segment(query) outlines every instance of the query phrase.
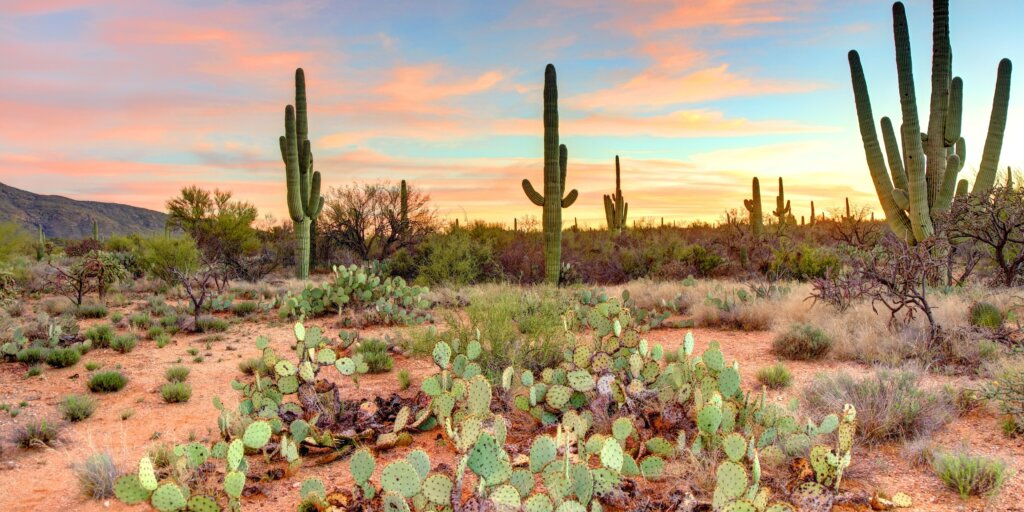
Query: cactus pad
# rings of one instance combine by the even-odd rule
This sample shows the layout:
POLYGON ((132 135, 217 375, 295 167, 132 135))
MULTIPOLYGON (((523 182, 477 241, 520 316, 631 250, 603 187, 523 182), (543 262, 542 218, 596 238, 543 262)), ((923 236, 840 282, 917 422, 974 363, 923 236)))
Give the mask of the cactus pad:
POLYGON ((231 471, 224 476, 224 489, 227 495, 235 499, 239 499, 244 488, 245 481, 245 477, 244 473, 237 471, 231 471))
POLYGON ((555 441, 550 436, 542 435, 535 438, 531 446, 529 458, 530 462, 529 466, 532 473, 538 473, 544 469, 548 464, 556 459, 557 455, 557 449, 555 441))
POLYGON ((417 449, 411 452, 406 456, 406 460, 415 468, 421 479, 426 478, 431 468, 430 460, 428 454, 422 450, 417 449))
POLYGON ((148 456, 140 458, 138 472, 138 481, 142 488, 148 491, 155 491, 158 487, 158 482, 150 458, 148 456))
POLYGON ((272 432, 270 424, 264 421, 256 421, 249 425, 245 431, 242 439, 246 447, 254 449, 260 449, 264 447, 270 439, 272 432))
POLYGON ((519 492, 512 485, 500 485, 491 492, 490 497, 491 501, 497 506, 498 510, 517 510, 521 505, 521 498, 519 492))
POLYGON ((721 408, 709 405, 705 405, 699 412, 697 418, 697 423, 700 431, 707 434, 711 434, 716 432, 721 424, 722 420, 722 413, 721 408))
MULTIPOLYGON (((654 454, 665 457, 672 457, 675 453, 675 446, 667 440, 661 437, 655 437, 646 441, 645 445, 648 451, 654 454)), ((679 431, 684 435, 683 431, 679 431)))
POLYGON ((469 385, 468 396, 468 405, 470 414, 478 416, 484 416, 490 412, 490 405, 492 397, 492 392, 490 384, 485 377, 479 375, 472 378, 469 385))
POLYGON ((422 490, 423 494, 430 502, 442 505, 450 503, 451 499, 451 492, 453 487, 453 483, 447 476, 440 474, 432 474, 422 483, 422 490))
POLYGON ((384 468, 381 477, 381 486, 384 490, 392 493, 396 493, 406 498, 410 498, 419 493, 421 485, 421 478, 419 473, 411 463, 404 461, 397 461, 391 463, 384 468))
POLYGON ((556 384, 553 385, 547 390, 545 399, 548 405, 555 409, 563 409, 569 401, 572 395, 572 389, 566 386, 556 384))
POLYGON ((663 474, 665 467, 665 460, 658 456, 652 455, 643 458, 640 463, 639 466, 640 473, 648 480, 655 480, 660 479, 663 474))
POLYGON ((369 481, 375 469, 376 462, 373 456, 366 448, 355 451, 349 461, 349 469, 356 483, 362 485, 369 481))
POLYGON ((149 499, 151 492, 142 487, 137 475, 133 474, 130 474, 119 477, 115 482, 114 489, 115 496, 124 503, 130 505, 140 503, 149 499))
POLYGON ((452 353, 451 347, 447 343, 442 341, 437 343, 434 348, 432 354, 435 364, 442 369, 446 369, 448 367, 452 353))
POLYGON ((898 492, 892 496, 891 500, 894 506, 900 508, 908 508, 913 506, 913 501, 910 495, 903 492, 898 492))
POLYGON ((603 466, 617 472, 622 470, 624 459, 624 454, 621 446, 615 438, 610 438, 605 441, 600 453, 600 459, 603 466))
POLYGON ((722 370, 718 377, 718 388, 723 397, 733 397, 739 392, 740 386, 740 376, 739 371, 732 367, 729 367, 722 370))
POLYGON ((383 510, 386 512, 410 512, 410 509, 404 498, 400 495, 392 492, 387 492, 383 498, 383 510))
POLYGON ((747 445, 743 436, 737 433, 732 433, 722 439, 723 448, 728 458, 734 462, 739 462, 743 457, 746 452, 747 445))
POLYGON ((567 374, 567 380, 570 386, 573 389, 580 392, 588 392, 593 390, 596 385, 594 378, 587 370, 575 370, 567 374))
POLYGON ((731 461, 726 461, 720 464, 716 472, 716 476, 717 480, 714 495, 714 503, 719 504, 726 503, 731 500, 738 498, 746 491, 749 481, 747 470, 739 464, 731 461))
POLYGON ((534 494, 527 499, 523 504, 523 510, 526 512, 552 512, 554 508, 551 500, 546 494, 534 494))
POLYGON ((501 450, 493 436, 488 433, 482 433, 474 445, 469 454, 467 465, 469 469, 486 481, 493 482, 505 469, 499 454, 501 450))
POLYGON ((634 431, 634 426, 632 420, 627 417, 619 417, 613 422, 612 429, 613 437, 623 443, 634 431))
POLYGON ((153 494, 151 498, 151 505, 160 512, 174 512, 185 508, 187 504, 185 497, 180 488, 174 484, 163 484, 153 494))
POLYGON ((222 510, 215 500, 209 497, 200 495, 195 495, 190 498, 187 503, 187 510, 190 512, 219 512, 222 510))

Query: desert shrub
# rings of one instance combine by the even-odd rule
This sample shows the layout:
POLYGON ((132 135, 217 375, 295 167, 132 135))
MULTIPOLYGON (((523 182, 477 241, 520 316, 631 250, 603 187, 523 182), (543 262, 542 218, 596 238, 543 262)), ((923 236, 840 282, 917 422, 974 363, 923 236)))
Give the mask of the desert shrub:
POLYGON ((87 386, 92 392, 105 393, 116 392, 122 389, 127 383, 127 379, 120 371, 105 371, 94 374, 88 381, 87 386))
POLYGON ((30 367, 26 373, 27 378, 31 377, 35 377, 41 375, 42 371, 42 367, 38 365, 35 365, 30 367))
POLYGON ((160 390, 161 396, 166 403, 182 403, 187 402, 190 398, 192 393, 192 389, 190 385, 184 382, 170 382, 163 385, 160 390))
POLYGON ((51 317, 57 317, 74 310, 75 304, 67 299, 61 298, 48 298, 40 302, 40 307, 45 313, 51 317))
POLYGON ((72 469, 75 475, 82 493, 90 498, 99 499, 111 498, 114 494, 114 485, 120 473, 109 454, 105 453, 94 453, 80 463, 73 464, 72 469))
POLYGON ((486 242, 472 237, 466 229, 455 229, 449 233, 430 235, 420 247, 423 257, 418 270, 418 280, 431 285, 441 284, 458 285, 465 285, 482 282, 494 275, 496 268, 492 247, 486 242))
POLYGON ((159 319, 159 325, 169 332, 172 328, 176 328, 179 320, 178 316, 172 312, 171 313, 167 313, 159 319))
POLYGON ((153 325, 155 326, 149 328, 147 332, 147 338, 155 340, 166 332, 164 328, 158 325, 153 325))
POLYGON ((171 335, 165 332, 161 333, 154 338, 155 343, 157 348, 162 348, 169 344, 172 340, 171 335))
POLYGON ((90 417, 95 411, 97 404, 96 400, 89 396, 72 394, 65 397, 59 405, 59 409, 65 420, 76 422, 84 420, 90 417))
POLYGON ((792 324, 788 330, 778 335, 773 341, 772 350, 775 354, 788 359, 799 360, 816 360, 826 356, 832 346, 832 340, 826 333, 810 324, 792 324))
POLYGON ((369 373, 382 373, 390 371, 393 365, 393 360, 388 351, 388 344, 384 341, 377 339, 369 339, 360 343, 355 352, 363 355, 364 362, 369 366, 369 373))
POLYGON ((14 441, 17 446, 24 448, 29 448, 45 446, 52 446, 56 441, 58 437, 58 429, 56 425, 44 419, 45 420, 34 421, 17 428, 14 435, 14 441))
POLYGON ((129 325, 133 328, 143 330, 149 329, 152 325, 153 321, 149 314, 144 312, 140 313, 132 314, 129 318, 129 325))
POLYGON ((45 361, 50 350, 40 346, 30 346, 32 347, 27 347, 17 352, 16 359, 20 362, 29 365, 36 365, 45 361))
POLYGON ((934 454, 933 467, 935 473, 947 486, 956 491, 961 497, 965 499, 971 496, 990 496, 998 492, 1002 487, 1007 475, 1006 464, 1001 460, 979 455, 972 455, 965 453, 940 453, 934 454))
POLYGON ((230 324, 225 320, 214 316, 204 315, 199 318, 196 325, 198 330, 201 332, 223 332, 227 330, 230 324))
POLYGON ((774 256, 768 270, 775 275, 783 276, 801 281, 824 278, 827 274, 837 272, 840 268, 839 258, 830 250, 808 245, 804 245, 794 249, 787 249, 774 251, 774 256))
POLYGON ((46 357, 46 363, 53 368, 63 368, 75 365, 80 359, 81 355, 78 349, 71 347, 64 348, 58 348, 50 350, 46 357))
POLYGON ((254 375, 258 374, 263 375, 269 375, 271 370, 267 367, 262 358, 252 358, 241 361, 238 365, 239 369, 243 374, 250 375, 254 375))
POLYGON ((859 379, 842 372, 835 375, 819 374, 804 392, 804 398, 813 411, 821 414, 837 410, 848 402, 857 408, 858 433, 862 433, 862 439, 869 443, 918 438, 930 434, 950 421, 955 415, 954 406, 947 395, 921 389, 918 384, 919 375, 911 371, 898 371, 878 370, 875 374, 859 379))
POLYGON ((166 380, 170 382, 184 382, 188 377, 190 373, 189 367, 180 366, 174 366, 167 368, 164 375, 166 380))
POLYGON ((121 335, 116 335, 110 343, 110 348, 118 352, 123 353, 131 352, 135 347, 137 343, 137 337, 133 334, 123 334, 121 335))
POLYGON ((1016 435, 1024 432, 1024 369, 1018 364, 1006 364, 997 368, 992 372, 994 378, 991 383, 984 385, 981 390, 981 395, 996 404, 1000 412, 1005 416, 1003 426, 1004 432, 1011 435, 1016 435))
POLYGON ((108 309, 102 304, 83 304, 75 308, 75 315, 79 318, 105 318, 108 314, 108 309))
POLYGON ((85 337, 92 342, 93 346, 99 348, 108 347, 115 336, 115 332, 112 326, 108 324, 98 324, 87 329, 85 333, 85 337))
POLYGON ((410 387, 411 383, 411 377, 410 373, 406 370, 401 370, 398 374, 398 379, 400 390, 404 391, 410 387))
POLYGON ((94 361, 90 361, 85 364, 86 371, 93 371, 103 366, 102 365, 102 364, 98 362, 94 361))
POLYGON ((996 306, 987 302, 977 302, 972 305, 970 309, 969 316, 971 325, 978 327, 993 329, 997 329, 1003 325, 1004 317, 1003 312, 996 306))
POLYGON ((792 374, 781 362, 776 364, 761 368, 757 373, 757 380, 762 384, 773 389, 790 387, 792 380, 792 374))
POLYGON ((124 316, 123 314, 119 312, 114 312, 116 313, 111 314, 110 320, 115 324, 119 324, 123 320, 124 316))
POLYGON ((236 316, 245 317, 250 315, 257 311, 258 307, 258 303, 251 301, 240 301, 232 303, 231 308, 232 313, 236 316))

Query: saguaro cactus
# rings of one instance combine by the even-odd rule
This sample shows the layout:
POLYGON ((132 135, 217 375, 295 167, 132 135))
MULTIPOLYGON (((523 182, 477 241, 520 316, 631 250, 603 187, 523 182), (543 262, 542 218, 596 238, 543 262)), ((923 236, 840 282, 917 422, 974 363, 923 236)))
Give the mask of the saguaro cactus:
POLYGON ((555 286, 559 283, 561 264, 560 260, 562 223, 561 216, 561 209, 570 207, 576 200, 578 193, 575 189, 563 196, 567 169, 567 147, 559 144, 556 73, 554 66, 548 63, 545 74, 543 122, 544 126, 544 195, 539 194, 527 179, 522 180, 522 186, 527 197, 535 204, 543 207, 542 220, 545 244, 545 272, 547 281, 555 286))
POLYGON ((748 199, 744 200, 744 205, 750 214, 750 222, 752 234, 756 237, 760 237, 763 233, 764 229, 759 181, 755 176, 752 181, 752 191, 753 195, 752 199, 748 199))
MULTIPOLYGON (((890 228, 899 236, 910 241, 922 241, 933 233, 932 214, 948 210, 955 191, 966 191, 966 182, 957 183, 957 176, 965 161, 965 142, 961 135, 963 84, 961 78, 952 76, 952 54, 949 35, 949 15, 948 0, 933 0, 933 42, 930 109, 926 133, 921 132, 912 67, 909 32, 904 5, 900 1, 893 4, 893 23, 902 118, 901 132, 902 154, 891 121, 883 116, 881 123, 888 165, 883 157, 876 130, 864 73, 858 53, 852 49, 848 55, 858 119, 869 170, 890 228)), ((1004 58, 999 64, 992 112, 981 164, 972 193, 978 194, 987 193, 994 181, 1006 122, 1011 70, 1011 62, 1004 58)))
POLYGON ((785 225, 790 218, 791 210, 790 201, 785 199, 783 183, 781 176, 778 180, 779 184, 779 192, 776 198, 776 209, 772 212, 778 219, 779 225, 785 225))
POLYGON ((98 224, 96 220, 97 219, 92 219, 92 239, 98 241, 99 239, 99 233, 98 224))
POLYGON ((312 220, 320 214, 323 206, 323 199, 320 194, 321 178, 319 171, 313 171, 313 159, 310 142, 308 138, 308 122, 304 73, 300 67, 295 73, 295 106, 288 105, 285 110, 285 135, 279 138, 280 148, 286 171, 287 199, 289 214, 293 222, 296 241, 296 276, 301 279, 308 278, 310 257, 310 227, 312 220))
POLYGON ((619 157, 616 154, 615 161, 615 181, 616 183, 614 195, 604 195, 604 204, 607 222, 609 230, 617 233, 626 227, 626 223, 628 208, 628 203, 625 204, 621 190, 619 157))
POLYGON ((400 220, 402 225, 402 229, 405 230, 408 225, 408 189, 406 180, 401 180, 400 187, 400 220))
POLYGON ((815 208, 814 203, 812 200, 810 203, 810 225, 814 226, 816 222, 815 213, 815 208))

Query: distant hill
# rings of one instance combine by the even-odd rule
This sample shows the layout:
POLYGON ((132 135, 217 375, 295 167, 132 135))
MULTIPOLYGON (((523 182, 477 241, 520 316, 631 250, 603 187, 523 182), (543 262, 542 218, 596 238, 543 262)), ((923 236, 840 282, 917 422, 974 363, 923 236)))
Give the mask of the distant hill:
POLYGON ((146 233, 163 232, 167 214, 142 208, 120 204, 89 201, 79 201, 56 195, 41 195, 11 187, 0 182, 0 219, 12 219, 23 224, 35 234, 37 224, 41 225, 46 236, 52 238, 68 238, 73 239, 91 236, 93 220, 97 223, 100 235, 105 238, 115 234, 146 233))

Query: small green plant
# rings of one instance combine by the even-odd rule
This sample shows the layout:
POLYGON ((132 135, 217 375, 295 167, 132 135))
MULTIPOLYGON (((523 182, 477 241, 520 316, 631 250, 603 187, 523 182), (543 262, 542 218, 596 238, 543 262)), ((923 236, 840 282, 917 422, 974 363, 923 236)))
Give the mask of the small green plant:
POLYGON ((793 324, 787 331, 777 336, 773 341, 772 350, 775 354, 788 359, 797 360, 816 360, 825 356, 831 349, 833 343, 830 337, 823 331, 809 324, 793 324))
POLYGON ((959 453, 938 453, 934 455, 933 468, 937 476, 949 487, 958 492, 961 497, 965 499, 971 496, 990 496, 998 492, 1002 487, 1007 475, 1007 469, 1004 461, 980 455, 972 455, 961 452, 959 453))
POLYGON ((188 378, 190 371, 186 366, 171 366, 165 372, 165 379, 169 382, 184 382, 188 378))
POLYGON ((230 324, 226 320, 212 316, 205 315, 199 318, 196 325, 198 330, 202 332, 223 332, 227 330, 230 324))
POLYGON ((269 375, 269 370, 266 366, 262 358, 251 358, 239 362, 238 367, 243 374, 250 375, 260 374, 261 375, 269 375))
POLYGON ((129 326, 135 329, 145 330, 150 328, 154 322, 148 313, 137 313, 133 314, 129 317, 129 326))
POLYGON ((38 346, 31 346, 18 351, 16 358, 19 362, 30 365, 36 365, 45 361, 49 352, 46 348, 38 346))
POLYGON ((75 347, 67 347, 50 350, 46 357, 46 363, 53 368, 63 368, 72 366, 78 363, 81 356, 80 352, 75 347))
POLYGON ((172 338, 170 334, 164 332, 155 337, 154 340, 157 348, 163 348, 171 342, 172 338))
POLYGON ((89 380, 87 385, 91 392, 105 393, 116 392, 122 389, 127 383, 127 379, 120 371, 107 371, 94 374, 89 380))
POLYGON ((109 454, 105 453, 97 453, 90 455, 84 462, 72 464, 72 468, 78 482, 81 492, 86 496, 96 499, 105 499, 113 496, 115 483, 120 473, 109 454))
POLYGON ((257 311, 259 306, 256 302, 250 301, 240 301, 232 303, 231 310, 234 315, 240 317, 246 317, 257 311))
POLYGON ((75 308, 75 316, 80 319, 89 318, 93 319, 106 317, 108 314, 107 308, 101 304, 84 304, 75 308))
POLYGON ((26 373, 26 377, 35 377, 41 375, 42 371, 42 367, 38 365, 35 365, 30 367, 26 373))
POLYGON ((160 390, 161 396, 166 403, 182 403, 187 402, 190 398, 193 390, 189 384, 182 382, 170 382, 163 385, 160 390))
POLYGON ((786 388, 792 384, 792 373, 781 363, 777 363, 773 365, 761 368, 757 373, 757 381, 771 389, 786 388))
POLYGON ((163 327, 158 325, 154 325, 148 329, 147 333, 147 337, 150 339, 156 340, 159 336, 164 335, 166 331, 163 327))
POLYGON ((124 316, 121 312, 116 312, 111 315, 111 320, 114 324, 119 323, 123 320, 124 316))
POLYGON ((114 337, 114 338, 110 343, 110 348, 121 353, 129 353, 134 349, 137 343, 137 337, 133 334, 122 334, 114 337))
POLYGON ((52 446, 56 441, 58 437, 58 431, 57 426, 44 419, 39 421, 31 422, 16 429, 14 439, 15 444, 23 448, 30 448, 46 446, 52 446))
POLYGON ((91 341, 94 347, 99 348, 103 348, 108 347, 115 335, 115 332, 113 328, 110 324, 98 324, 88 329, 85 333, 86 338, 91 341))
POLYGON ((406 370, 401 370, 398 374, 398 379, 400 387, 400 390, 404 391, 410 387, 411 383, 411 377, 410 373, 406 370))
POLYGON ((120 417, 122 421, 126 421, 131 418, 134 414, 134 409, 130 408, 123 410, 120 415, 120 417))
POLYGON ((970 309, 970 322, 972 326, 992 329, 996 329, 1002 326, 1004 321, 1004 313, 996 306, 987 302, 977 302, 972 305, 970 309))
POLYGON ((388 344, 384 341, 377 339, 369 339, 359 344, 356 349, 356 353, 361 354, 365 363, 368 365, 369 373, 382 373, 390 371, 393 366, 393 360, 388 351, 388 344))
POLYGON ((81 421, 90 417, 95 411, 98 402, 90 396, 73 394, 65 396, 58 407, 65 420, 73 422, 81 421))
POLYGON ((94 361, 90 361, 84 364, 87 371, 94 371, 99 368, 102 367, 102 364, 98 362, 94 361))

